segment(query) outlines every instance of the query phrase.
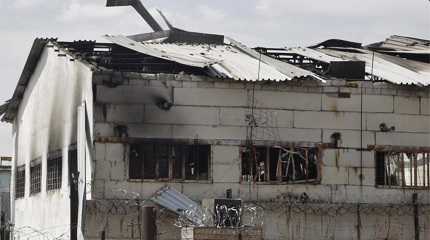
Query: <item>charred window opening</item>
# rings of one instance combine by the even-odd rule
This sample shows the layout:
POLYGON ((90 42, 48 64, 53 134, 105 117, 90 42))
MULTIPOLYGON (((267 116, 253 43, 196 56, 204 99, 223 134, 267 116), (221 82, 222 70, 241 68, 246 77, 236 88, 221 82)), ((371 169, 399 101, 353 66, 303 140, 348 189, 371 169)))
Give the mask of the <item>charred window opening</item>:
POLYGON ((22 198, 25 196, 25 166, 20 166, 18 167, 17 167, 15 179, 15 199, 22 198))
POLYGON ((404 188, 413 187, 421 187, 430 188, 430 152, 406 152, 398 151, 392 152, 376 151, 376 184, 380 186, 406 187, 404 188))
POLYGON ((41 163, 39 162, 33 162, 30 168, 30 194, 36 194, 41 192, 41 163))
POLYGON ((282 146, 268 147, 255 146, 250 148, 244 148, 242 151, 242 181, 249 182, 275 182, 298 183, 315 182, 318 178, 318 148, 292 147, 280 147, 282 146))
POLYGON ((48 158, 47 167, 47 190, 54 190, 59 189, 61 188, 62 180, 62 157, 60 156, 61 157, 57 157, 49 159, 48 158))
POLYGON ((160 180, 208 180, 209 176, 210 145, 192 144, 194 145, 167 143, 142 143, 138 144, 132 144, 130 147, 129 179, 160 180))

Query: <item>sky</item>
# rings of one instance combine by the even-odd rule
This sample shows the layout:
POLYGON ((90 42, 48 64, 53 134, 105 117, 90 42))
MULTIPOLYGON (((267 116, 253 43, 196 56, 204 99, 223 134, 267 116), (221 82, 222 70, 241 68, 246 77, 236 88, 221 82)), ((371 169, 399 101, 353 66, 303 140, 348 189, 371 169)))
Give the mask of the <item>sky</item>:
MULTIPOLYGON (((430 0, 424 0, 257 0, 141 0, 154 15, 159 8, 174 26, 185 30, 221 34, 231 37, 249 46, 282 47, 307 46, 332 38, 345 39, 366 44, 381 41, 393 34, 430 39, 430 0)), ((11 97, 24 65, 33 41, 37 37, 56 37, 60 40, 90 40, 105 41, 102 36, 106 34, 135 34, 152 31, 131 7, 104 8, 106 0, 0 0, 0 51, 3 55, 0 59, 1 82, 0 93, 0 105, 11 97)), ((10 156, 13 152, 11 124, 0 123, 0 155, 10 156)), ((155 17, 161 21, 160 16, 155 17)))

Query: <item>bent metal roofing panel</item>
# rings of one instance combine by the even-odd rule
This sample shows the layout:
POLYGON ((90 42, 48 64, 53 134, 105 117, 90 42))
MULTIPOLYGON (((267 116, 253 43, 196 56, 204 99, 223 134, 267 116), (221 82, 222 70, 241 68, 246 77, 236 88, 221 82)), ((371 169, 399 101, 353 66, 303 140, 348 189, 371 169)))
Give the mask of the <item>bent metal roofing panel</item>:
POLYGON ((125 36, 114 36, 106 35, 105 37, 111 42, 144 54, 171 61, 190 66, 209 69, 209 72, 216 77, 237 79, 254 81, 259 80, 274 80, 278 81, 289 80, 296 78, 311 77, 322 80, 320 77, 311 72, 278 60, 270 58, 232 40, 227 44, 220 45, 204 44, 168 43, 155 43, 137 42, 125 36))

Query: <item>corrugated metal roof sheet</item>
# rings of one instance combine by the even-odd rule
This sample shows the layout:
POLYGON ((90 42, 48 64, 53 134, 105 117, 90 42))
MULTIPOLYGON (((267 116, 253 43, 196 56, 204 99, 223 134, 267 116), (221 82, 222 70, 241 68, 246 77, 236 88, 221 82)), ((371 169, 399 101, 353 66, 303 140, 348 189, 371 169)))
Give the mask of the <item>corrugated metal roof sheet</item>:
POLYGON ((295 54, 299 55, 312 59, 328 63, 332 61, 340 61, 344 60, 337 57, 334 57, 318 51, 311 48, 301 47, 297 47, 295 48, 289 48, 285 50, 285 52, 291 54, 295 54))
POLYGON ((296 54, 319 61, 328 63, 332 61, 364 61, 366 64, 366 72, 370 75, 372 71, 375 76, 396 84, 410 84, 426 86, 430 85, 430 64, 423 63, 383 54, 376 52, 373 58, 373 52, 364 49, 346 48, 318 48, 314 49, 308 48, 291 48, 285 50, 285 53, 296 54))
POLYGON ((364 61, 366 64, 366 72, 369 74, 373 73, 376 76, 393 83, 398 84, 409 84, 421 86, 426 86, 430 85, 430 64, 427 64, 413 61, 378 53, 374 53, 370 51, 361 49, 355 49, 361 53, 358 53, 328 49, 316 49, 319 51, 331 56, 346 60, 353 60, 364 61))
POLYGON ((262 55, 255 51, 231 39, 228 40, 228 44, 220 45, 198 44, 172 43, 148 43, 135 41, 125 36, 114 36, 106 35, 107 40, 119 45, 144 54, 190 66, 209 69, 209 72, 216 77, 238 79, 244 79, 253 81, 257 80, 266 79, 282 81, 297 78, 308 77, 321 78, 311 72, 281 61, 262 55))
POLYGON ((172 188, 168 187, 164 187, 155 193, 151 200, 155 203, 169 210, 187 218, 188 220, 192 222, 198 226, 203 226, 204 224, 205 215, 203 209, 195 202, 190 199, 186 196, 172 188))
POLYGON ((402 53, 426 54, 430 54, 430 41, 428 40, 421 39, 409 37, 395 35, 388 38, 383 42, 381 42, 369 45, 369 47, 376 47, 380 48, 385 49, 388 51, 402 53))

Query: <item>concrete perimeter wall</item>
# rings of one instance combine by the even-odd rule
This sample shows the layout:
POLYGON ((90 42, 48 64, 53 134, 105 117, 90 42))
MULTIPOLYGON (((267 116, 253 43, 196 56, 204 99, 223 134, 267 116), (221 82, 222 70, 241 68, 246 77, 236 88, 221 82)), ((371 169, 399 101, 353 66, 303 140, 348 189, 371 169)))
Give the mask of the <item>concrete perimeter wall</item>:
MULTIPOLYGON (((364 151, 362 157, 358 149, 372 145, 422 147, 430 147, 430 106, 429 91, 422 88, 403 87, 380 83, 363 83, 363 102, 357 82, 332 81, 324 85, 303 81, 296 83, 261 82, 255 85, 255 113, 259 126, 255 131, 255 139, 262 144, 289 143, 316 144, 329 143, 331 134, 338 132, 343 136, 339 148, 324 149, 321 161, 321 178, 318 184, 293 184, 241 183, 240 147, 246 139, 246 125, 245 116, 249 111, 253 89, 252 83, 216 80, 184 75, 113 74, 99 73, 95 76, 95 156, 94 204, 122 206, 136 192, 142 199, 150 197, 155 191, 166 185, 173 187, 195 200, 224 197, 226 189, 233 188, 233 197, 249 202, 258 203, 265 208, 264 239, 412 239, 414 233, 413 214, 409 205, 414 192, 418 193, 420 204, 430 204, 430 194, 428 190, 375 188, 375 160, 373 151, 364 151), (210 180, 201 182, 168 182, 128 181, 128 160, 129 142, 138 138, 175 139, 200 139, 212 144, 210 180), (315 211, 300 210, 300 206, 280 201, 279 197, 285 194, 298 195, 306 193, 312 200, 323 204, 314 206, 315 211), (358 204, 364 204, 369 208, 385 204, 392 204, 402 209, 401 214, 394 217, 392 208, 379 207, 380 213, 369 210, 357 210, 358 204), (154 103, 160 98, 168 99, 175 105, 168 111, 160 110, 154 103), (128 137, 119 138, 115 130, 116 126, 127 126, 128 137), (395 127, 393 132, 381 132, 379 126, 382 122, 395 127), (338 98, 339 92, 352 94, 350 98, 338 98)), ((131 238, 130 225, 134 218, 129 215, 100 210, 88 215, 89 224, 87 236, 98 240, 103 228, 107 231, 107 239, 118 239, 131 238), (107 216, 104 221, 95 220, 107 216)), ((430 239, 428 210, 421 208, 421 239, 430 239)), ((172 233, 160 235, 160 239, 176 239, 179 232, 170 223, 159 225, 159 231, 172 233)))

